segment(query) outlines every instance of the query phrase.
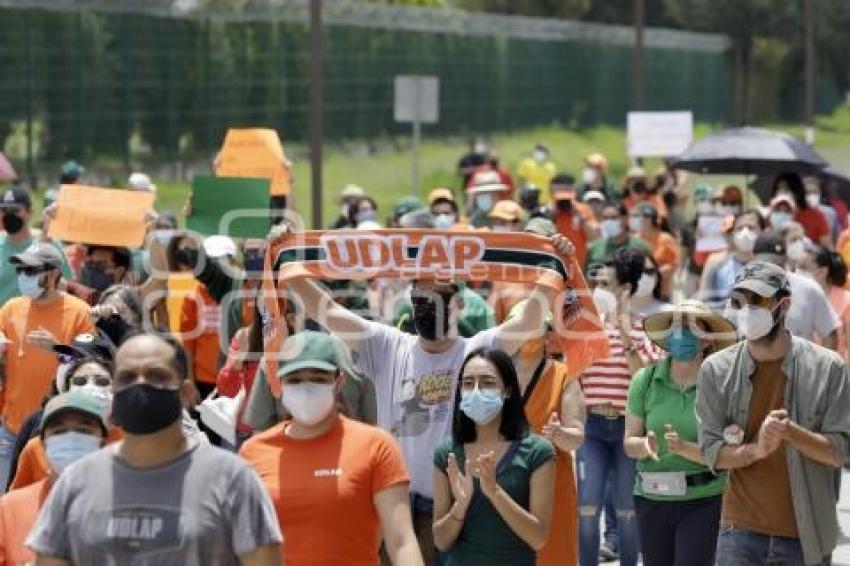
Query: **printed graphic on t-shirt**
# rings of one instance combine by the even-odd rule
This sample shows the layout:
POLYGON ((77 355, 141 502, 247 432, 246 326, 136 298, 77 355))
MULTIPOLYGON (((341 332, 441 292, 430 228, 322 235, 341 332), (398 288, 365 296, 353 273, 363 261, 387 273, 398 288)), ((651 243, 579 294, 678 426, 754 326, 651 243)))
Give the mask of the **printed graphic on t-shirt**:
POLYGON ((452 411, 448 404, 452 397, 454 372, 450 370, 440 370, 434 373, 421 376, 417 385, 415 378, 404 378, 400 392, 401 398, 394 401, 401 406, 401 417, 393 424, 391 432, 395 437, 415 437, 420 436, 426 432, 431 422, 439 422, 445 420, 452 411))
POLYGON ((87 525, 88 537, 94 547, 101 546, 112 549, 116 553, 131 553, 140 555, 172 551, 180 548, 182 544, 181 512, 179 507, 134 506, 116 508, 109 511, 93 513, 87 525))

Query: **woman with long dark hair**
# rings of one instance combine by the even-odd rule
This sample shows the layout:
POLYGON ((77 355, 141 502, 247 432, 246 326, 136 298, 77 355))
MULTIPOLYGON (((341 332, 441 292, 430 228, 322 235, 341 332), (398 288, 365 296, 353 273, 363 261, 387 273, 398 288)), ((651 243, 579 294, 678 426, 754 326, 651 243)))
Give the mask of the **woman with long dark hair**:
POLYGON ((434 460, 434 538, 436 546, 447 554, 447 565, 479 564, 520 566, 536 564, 536 552, 548 542, 554 494, 555 462, 554 448, 548 440, 529 432, 516 372, 511 358, 502 350, 483 348, 471 352, 461 367, 454 409, 452 437, 436 449, 434 460))
MULTIPOLYGON (((825 215, 819 208, 810 206, 807 201, 805 188, 801 176, 796 173, 784 173, 776 178, 772 191, 772 204, 778 197, 789 194, 795 205, 790 213, 792 217, 787 219, 792 219, 801 224, 806 232, 806 236, 813 242, 828 247, 832 247, 828 223, 825 215)), ((780 229, 782 225, 777 225, 773 229, 780 229)), ((775 224, 772 219, 770 224, 775 224)))

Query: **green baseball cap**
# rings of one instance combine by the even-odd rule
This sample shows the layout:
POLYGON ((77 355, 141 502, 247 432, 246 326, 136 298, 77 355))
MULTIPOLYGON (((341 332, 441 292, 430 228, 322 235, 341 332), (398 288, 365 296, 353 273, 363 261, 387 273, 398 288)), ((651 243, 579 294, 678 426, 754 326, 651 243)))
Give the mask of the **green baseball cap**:
POLYGON ((43 412, 40 429, 42 434, 51 420, 63 414, 70 412, 75 412, 84 414, 94 418, 101 424, 103 431, 105 437, 108 433, 108 421, 103 407, 100 402, 91 395, 81 391, 70 391, 58 395, 52 398, 46 405, 43 412))
POLYGON ((69 160, 63 164, 61 168, 61 172, 63 176, 75 178, 77 179, 82 176, 85 172, 85 168, 81 164, 74 160, 69 160))
POLYGON ((733 288, 747 290, 764 297, 773 297, 777 292, 782 291, 790 292, 790 281, 786 270, 770 262, 756 260, 750 262, 742 268, 735 281, 733 288))
POLYGON ((398 218, 422 208, 423 208, 423 204, 415 197, 407 196, 409 197, 404 197, 398 200, 395 206, 393 214, 394 218, 398 218))
POLYGON ((282 347, 282 360, 277 375, 281 378, 296 371, 304 369, 314 369, 322 371, 335 372, 341 368, 340 354, 338 345, 330 335, 315 331, 302 331, 287 338, 282 347))
POLYGON ((540 217, 533 217, 524 225, 524 231, 547 237, 553 236, 556 232, 556 228, 552 221, 546 218, 540 217))

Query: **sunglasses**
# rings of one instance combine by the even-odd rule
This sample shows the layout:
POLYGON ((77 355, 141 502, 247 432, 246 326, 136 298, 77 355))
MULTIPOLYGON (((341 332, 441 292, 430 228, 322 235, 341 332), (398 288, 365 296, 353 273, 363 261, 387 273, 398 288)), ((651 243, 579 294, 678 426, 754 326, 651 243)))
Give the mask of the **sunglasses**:
POLYGON ((81 387, 91 383, 99 387, 109 387, 112 381, 109 376, 99 375, 75 375, 70 378, 70 384, 72 385, 81 387))
POLYGON ((32 276, 39 275, 46 272, 52 268, 44 267, 30 267, 20 266, 16 268, 16 273, 20 275, 32 276))
POLYGON ((769 307, 771 301, 771 297, 764 297, 756 294, 746 295, 743 293, 739 292, 734 296, 729 298, 729 305, 734 309, 739 310, 748 305, 750 306, 761 307, 765 308, 769 307))
POLYGON ((656 275, 658 274, 658 270, 656 268, 652 267, 650 268, 644 268, 643 273, 647 275, 656 275))

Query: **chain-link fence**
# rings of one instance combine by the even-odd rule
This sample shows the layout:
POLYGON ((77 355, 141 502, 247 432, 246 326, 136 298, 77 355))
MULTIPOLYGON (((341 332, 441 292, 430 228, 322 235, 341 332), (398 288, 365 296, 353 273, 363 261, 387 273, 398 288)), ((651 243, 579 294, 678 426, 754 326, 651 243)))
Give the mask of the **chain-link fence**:
MULTIPOLYGON (((308 129, 308 0, 0 0, 0 59, 5 78, 0 84, 0 139, 15 158, 30 157, 33 166, 67 157, 110 158, 128 163, 133 154, 173 161, 209 153, 218 146, 228 125, 264 125, 278 128, 286 141, 306 140, 308 129)), ((393 76, 414 73, 439 75, 441 82, 441 121, 429 131, 454 134, 497 131, 557 122, 576 126, 623 122, 631 96, 631 28, 564 21, 465 13, 457 10, 409 8, 340 1, 325 3, 325 135, 327 139, 366 139, 407 131, 392 121, 393 76)), ((728 112, 728 40, 721 36, 651 29, 646 32, 647 105, 651 109, 693 109, 697 120, 722 122, 728 112)))

